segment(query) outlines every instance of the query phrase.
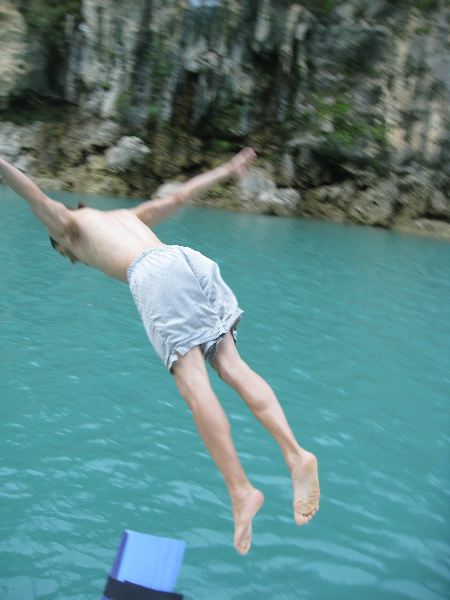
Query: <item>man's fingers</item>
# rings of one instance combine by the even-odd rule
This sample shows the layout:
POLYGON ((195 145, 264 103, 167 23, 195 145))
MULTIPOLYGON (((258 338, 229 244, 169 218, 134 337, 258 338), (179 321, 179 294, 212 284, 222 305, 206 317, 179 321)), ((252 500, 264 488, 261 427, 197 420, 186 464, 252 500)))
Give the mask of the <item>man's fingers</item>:
POLYGON ((248 147, 242 150, 230 160, 229 164, 233 173, 238 176, 242 176, 248 173, 247 164, 255 158, 256 154, 252 148, 248 147))
POLYGON ((246 167, 248 163, 256 158, 256 154, 252 148, 248 147, 241 151, 232 159, 234 170, 240 175, 246 174, 248 172, 246 167))
POLYGON ((252 160, 256 157, 256 153, 254 151, 251 147, 248 147, 244 149, 236 156, 243 158, 246 163, 252 160))

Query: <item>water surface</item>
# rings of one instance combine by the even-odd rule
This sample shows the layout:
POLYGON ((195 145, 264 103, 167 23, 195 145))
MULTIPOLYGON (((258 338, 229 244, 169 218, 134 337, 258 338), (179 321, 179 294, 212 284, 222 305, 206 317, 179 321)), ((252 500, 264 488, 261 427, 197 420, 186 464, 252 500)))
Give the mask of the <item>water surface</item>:
MULTIPOLYGON (((253 549, 243 558, 232 548, 233 528, 226 487, 198 437, 191 418, 171 378, 149 344, 127 287, 81 265, 72 266, 52 250, 43 227, 12 192, 1 186, 0 374, 2 406, 0 449, 0 600, 99 600, 124 528, 186 541, 187 550, 176 588, 187 600, 270 599, 387 599, 442 600, 449 597, 450 567, 450 450, 450 245, 444 242, 349 226, 186 208, 156 230, 163 242, 188 245, 216 260, 245 312, 238 334, 240 354, 274 387, 300 443, 319 458, 322 493, 320 511, 308 525, 298 528, 293 521, 291 483, 279 449, 234 393, 211 372, 213 384, 229 416, 237 449, 251 481, 265 492, 266 502, 254 521, 253 549)), ((125 200, 86 196, 86 204, 104 209, 125 206, 125 200)), ((78 199, 69 194, 51 194, 75 206, 78 199)))

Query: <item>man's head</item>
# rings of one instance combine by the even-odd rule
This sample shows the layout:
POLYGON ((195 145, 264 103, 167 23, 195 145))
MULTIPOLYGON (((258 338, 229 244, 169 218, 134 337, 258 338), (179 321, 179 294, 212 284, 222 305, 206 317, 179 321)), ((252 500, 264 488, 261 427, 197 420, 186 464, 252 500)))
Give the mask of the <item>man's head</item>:
POLYGON ((73 252, 66 248, 62 245, 57 242, 50 237, 51 244, 60 255, 69 258, 72 264, 76 264, 79 260, 73 253, 73 252))
MULTIPOLYGON (((55 240, 49 235, 51 245, 59 254, 63 256, 67 256, 70 260, 73 265, 80 260, 69 250, 55 240)), ((84 202, 79 202, 78 209, 84 208, 86 206, 84 202)), ((78 210, 74 208, 70 206, 66 207, 70 210, 78 210)))

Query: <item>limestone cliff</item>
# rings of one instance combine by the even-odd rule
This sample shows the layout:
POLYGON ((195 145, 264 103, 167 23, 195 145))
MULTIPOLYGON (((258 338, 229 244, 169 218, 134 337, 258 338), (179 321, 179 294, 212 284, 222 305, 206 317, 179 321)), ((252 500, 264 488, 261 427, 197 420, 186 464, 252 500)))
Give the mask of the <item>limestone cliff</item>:
POLYGON ((152 194, 163 181, 183 178, 210 166, 244 145, 253 145, 260 159, 250 177, 237 187, 215 189, 202 203, 241 210, 346 221, 431 234, 450 239, 450 0, 305 0, 301 2, 286 0, 109 0, 4 0, 0 13, 1 68, 0 87, 0 153, 33 175, 48 178, 40 183, 87 192, 140 196, 152 194))

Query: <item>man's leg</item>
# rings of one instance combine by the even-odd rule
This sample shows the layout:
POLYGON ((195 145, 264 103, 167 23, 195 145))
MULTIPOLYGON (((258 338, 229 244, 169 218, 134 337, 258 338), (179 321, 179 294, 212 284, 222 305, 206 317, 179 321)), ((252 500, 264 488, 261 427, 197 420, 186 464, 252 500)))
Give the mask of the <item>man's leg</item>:
POLYGON ((213 366, 221 378, 235 390, 245 402, 252 412, 279 444, 291 473, 294 491, 294 512, 296 523, 300 525, 309 521, 319 508, 319 500, 320 494, 317 467, 317 461, 314 455, 302 449, 298 444, 289 426, 283 411, 271 387, 240 358, 230 332, 226 337, 220 342, 213 366))
POLYGON ((232 440, 229 422, 211 386, 201 350, 198 346, 193 348, 183 356, 179 356, 172 369, 179 391, 191 409, 199 433, 210 454, 216 463, 224 478, 231 498, 235 527, 234 546, 242 554, 247 553, 250 547, 252 532, 251 525, 252 519, 261 506, 264 500, 263 494, 251 485, 240 463, 232 440))

